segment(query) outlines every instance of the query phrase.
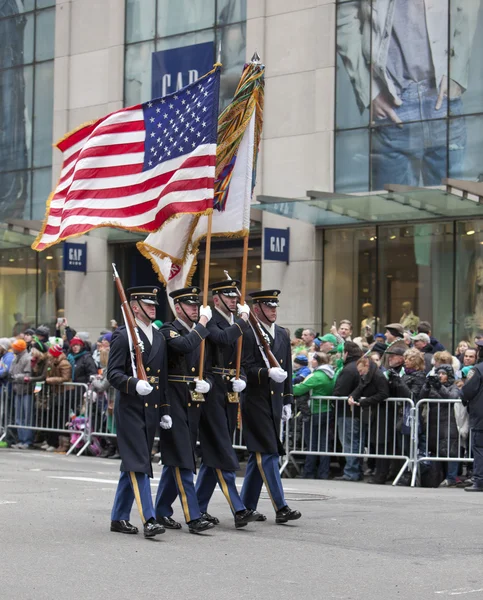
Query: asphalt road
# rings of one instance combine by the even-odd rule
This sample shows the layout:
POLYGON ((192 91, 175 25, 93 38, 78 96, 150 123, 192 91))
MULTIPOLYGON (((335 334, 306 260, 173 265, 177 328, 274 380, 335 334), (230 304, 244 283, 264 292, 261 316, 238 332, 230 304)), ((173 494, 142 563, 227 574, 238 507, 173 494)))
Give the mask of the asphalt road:
MULTIPOLYGON (((447 598, 483 599, 483 494, 469 494, 459 489, 414 489, 353 483, 284 479, 288 503, 302 511, 302 519, 289 525, 276 525, 270 502, 265 494, 258 507, 269 516, 268 522, 251 524, 243 530, 235 530, 226 500, 217 490, 209 510, 222 521, 212 532, 202 535, 189 534, 185 526, 181 531, 168 531, 154 540, 109 533, 109 517, 118 475, 118 461, 56 455, 33 451, 0 450, 0 599, 5 600, 133 600, 149 598, 226 600, 235 599, 291 600, 295 598, 361 600, 443 600, 447 598)), ((174 516, 182 519, 181 506, 177 503, 174 516)), ((134 506, 132 521, 139 526, 139 519, 134 506)), ((160 467, 156 465, 155 474, 159 477, 160 467)))

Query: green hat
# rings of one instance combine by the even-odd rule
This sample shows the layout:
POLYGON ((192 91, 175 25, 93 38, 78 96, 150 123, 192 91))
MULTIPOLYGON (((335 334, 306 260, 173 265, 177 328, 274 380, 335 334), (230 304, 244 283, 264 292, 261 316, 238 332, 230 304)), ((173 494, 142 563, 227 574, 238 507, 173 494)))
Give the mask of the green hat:
POLYGON ((330 333, 318 338, 322 342, 328 342, 334 344, 332 345, 336 345, 337 344, 337 340, 336 336, 330 333))

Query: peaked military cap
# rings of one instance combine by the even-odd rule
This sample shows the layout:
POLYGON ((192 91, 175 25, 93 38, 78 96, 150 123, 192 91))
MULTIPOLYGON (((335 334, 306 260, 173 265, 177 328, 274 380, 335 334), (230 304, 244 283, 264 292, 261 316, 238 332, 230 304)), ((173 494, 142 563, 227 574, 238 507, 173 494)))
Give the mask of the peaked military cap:
POLYGON ((209 287, 213 294, 222 294, 226 296, 235 297, 239 296, 237 288, 240 284, 240 280, 230 280, 226 279, 220 282, 215 282, 210 284, 209 287))
POLYGON ((158 304, 157 296, 159 289, 158 287, 150 286, 140 286, 129 288, 127 291, 130 301, 135 301, 133 300, 141 301, 147 304, 159 305, 158 304))
POLYGON ((279 298, 280 290, 275 290, 271 289, 273 290, 268 290, 253 292, 249 294, 253 302, 262 303, 267 305, 271 307, 277 307, 279 304, 279 298))
POLYGON ((191 287, 183 288, 172 292, 168 295, 173 299, 174 303, 182 303, 194 305, 201 305, 201 301, 199 297, 201 290, 199 287, 193 286, 189 286, 191 287))

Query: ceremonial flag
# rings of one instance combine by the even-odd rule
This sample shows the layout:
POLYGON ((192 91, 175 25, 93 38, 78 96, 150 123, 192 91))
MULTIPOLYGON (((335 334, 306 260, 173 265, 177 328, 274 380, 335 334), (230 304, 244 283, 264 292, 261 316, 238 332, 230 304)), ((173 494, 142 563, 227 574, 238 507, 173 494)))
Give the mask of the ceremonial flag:
MULTIPOLYGON (((212 220, 212 235, 220 237, 243 237, 249 234, 251 199, 256 177, 256 167, 263 117, 264 66, 256 63, 249 63, 244 70, 232 103, 223 112, 219 118, 214 210, 212 220)), ((206 235, 208 218, 200 215, 185 215, 180 219, 168 223, 157 232, 149 235, 144 242, 138 242, 137 247, 143 255, 149 258, 160 279, 167 286, 167 292, 190 285, 192 276, 196 268, 196 260, 200 244, 206 235)))
POLYGON ((212 211, 216 157, 216 141, 220 71, 217 66, 213 71, 175 93, 146 103, 120 110, 68 134, 57 146, 63 153, 63 164, 59 183, 49 199, 43 227, 32 247, 39 251, 67 238, 84 234, 94 228, 107 226, 136 231, 154 232, 173 217, 185 213, 202 215, 212 211))

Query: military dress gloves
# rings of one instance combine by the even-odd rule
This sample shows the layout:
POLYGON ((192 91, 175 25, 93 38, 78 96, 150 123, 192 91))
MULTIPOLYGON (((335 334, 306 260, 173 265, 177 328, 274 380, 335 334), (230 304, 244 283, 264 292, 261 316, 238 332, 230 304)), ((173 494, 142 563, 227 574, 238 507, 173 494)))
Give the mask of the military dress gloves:
POLYGON ((292 416, 292 409, 290 404, 287 404, 283 406, 282 415, 282 421, 285 422, 289 420, 292 416))
POLYGON ((199 310, 199 314, 200 318, 204 316, 207 320, 208 322, 212 317, 212 312, 210 307, 208 306, 201 306, 199 310))
POLYGON ((232 388, 233 392, 238 393, 243 391, 246 387, 246 383, 245 381, 240 379, 233 378, 230 380, 232 384, 232 388))
POLYGON ((210 384, 206 381, 205 380, 201 380, 197 378, 197 379, 193 380, 195 381, 195 391, 202 394, 205 394, 209 392, 211 388, 210 384))
POLYGON ((269 377, 270 378, 277 383, 282 383, 287 377, 287 372, 280 367, 274 367, 269 369, 268 373, 269 377))
POLYGON ((171 429, 172 425, 172 418, 168 415, 163 415, 160 422, 160 427, 163 429, 168 430, 166 429, 171 429))
POLYGON ((139 395, 144 396, 149 394, 152 392, 153 388, 147 381, 143 380, 139 380, 136 384, 136 391, 139 395))
POLYGON ((238 304, 237 303, 237 307, 238 315, 241 316, 246 313, 247 317, 250 313, 250 309, 246 303, 242 304, 244 305, 238 304))

